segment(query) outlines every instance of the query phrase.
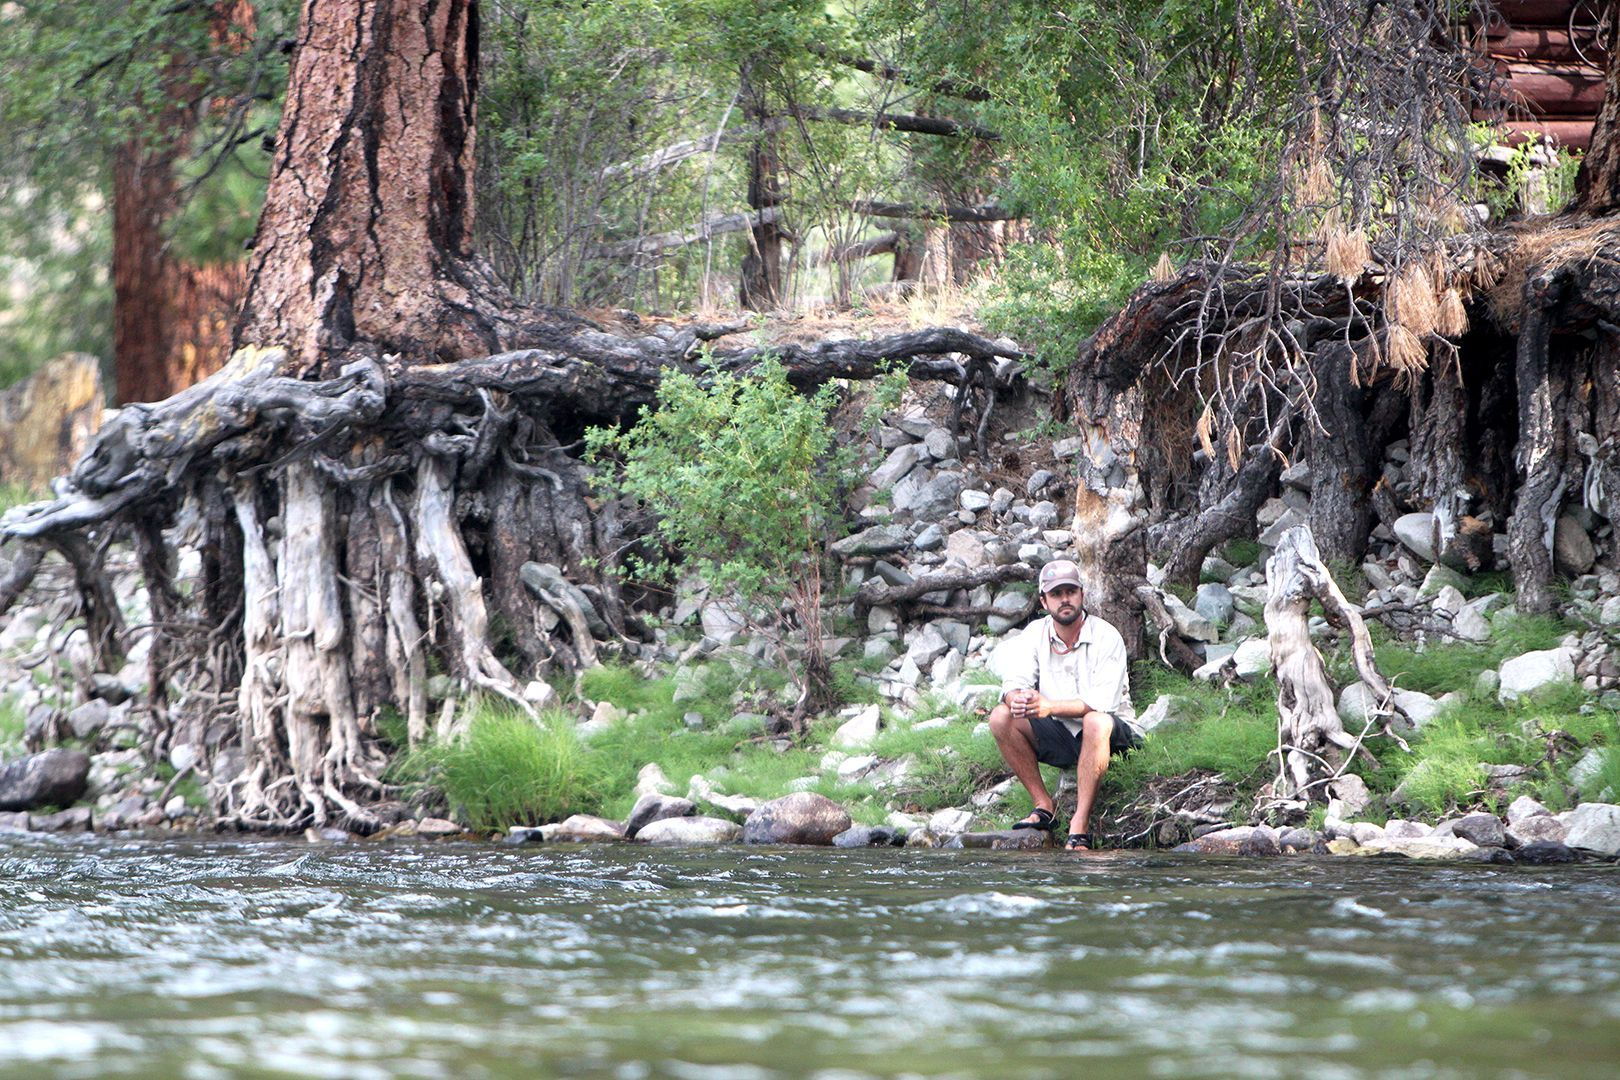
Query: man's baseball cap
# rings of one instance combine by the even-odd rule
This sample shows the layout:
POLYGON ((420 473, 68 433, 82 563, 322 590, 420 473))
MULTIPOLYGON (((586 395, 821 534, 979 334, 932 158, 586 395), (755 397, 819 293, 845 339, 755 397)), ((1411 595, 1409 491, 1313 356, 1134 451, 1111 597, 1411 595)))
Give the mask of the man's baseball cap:
POLYGON ((1070 560, 1062 559, 1046 563, 1041 569, 1039 575, 1039 590, 1044 594, 1060 586, 1069 585, 1083 588, 1076 563, 1070 560))

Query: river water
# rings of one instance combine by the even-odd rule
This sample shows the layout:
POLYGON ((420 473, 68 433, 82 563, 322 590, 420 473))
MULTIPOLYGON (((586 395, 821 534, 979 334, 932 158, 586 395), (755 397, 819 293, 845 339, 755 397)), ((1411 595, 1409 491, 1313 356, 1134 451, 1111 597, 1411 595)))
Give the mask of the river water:
POLYGON ((1211 860, 1132 852, 1093 854, 775 849, 519 848, 467 843, 317 847, 278 841, 62 839, 0 834, 0 1077, 424 1076, 787 1077, 1428 1077, 1620 1075, 1620 867, 1437 866, 1353 859, 1211 860))

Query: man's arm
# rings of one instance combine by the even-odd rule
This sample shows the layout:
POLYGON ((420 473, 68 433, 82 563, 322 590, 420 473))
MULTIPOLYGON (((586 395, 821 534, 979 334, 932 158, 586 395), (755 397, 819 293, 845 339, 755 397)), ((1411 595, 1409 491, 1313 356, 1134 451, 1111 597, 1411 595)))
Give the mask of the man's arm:
POLYGON ((1012 706, 1015 695, 1035 691, 1039 675, 1038 657, 1028 639, 1029 632, 1026 628, 1008 641, 994 654, 992 667, 1001 678, 1003 688, 1002 703, 1012 706))

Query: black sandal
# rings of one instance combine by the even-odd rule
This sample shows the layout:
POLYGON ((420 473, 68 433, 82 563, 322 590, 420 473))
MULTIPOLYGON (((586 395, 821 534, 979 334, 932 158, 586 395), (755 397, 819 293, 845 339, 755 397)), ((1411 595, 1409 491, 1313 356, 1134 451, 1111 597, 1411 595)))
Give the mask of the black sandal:
POLYGON ((1017 830, 1025 829, 1052 832, 1055 826, 1055 816, 1054 811, 1036 807, 1031 813, 1037 820, 1024 820, 1014 823, 1010 828, 1017 830))
POLYGON ((1092 850, 1093 840, 1091 833, 1070 833, 1065 846, 1066 850, 1092 850))

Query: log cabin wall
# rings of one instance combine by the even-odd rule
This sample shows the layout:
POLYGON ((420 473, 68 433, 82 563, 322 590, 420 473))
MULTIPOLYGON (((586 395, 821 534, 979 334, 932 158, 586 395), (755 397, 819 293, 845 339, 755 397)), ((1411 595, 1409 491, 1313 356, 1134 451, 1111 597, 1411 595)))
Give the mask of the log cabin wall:
POLYGON ((1474 119, 1504 122, 1511 144, 1534 138, 1585 151, 1590 145, 1593 127, 1604 93, 1604 67, 1608 57, 1596 28, 1601 15, 1612 0, 1495 0, 1493 17, 1483 25, 1472 23, 1469 28, 1500 79, 1497 91, 1506 109, 1505 117, 1475 109, 1474 119))

